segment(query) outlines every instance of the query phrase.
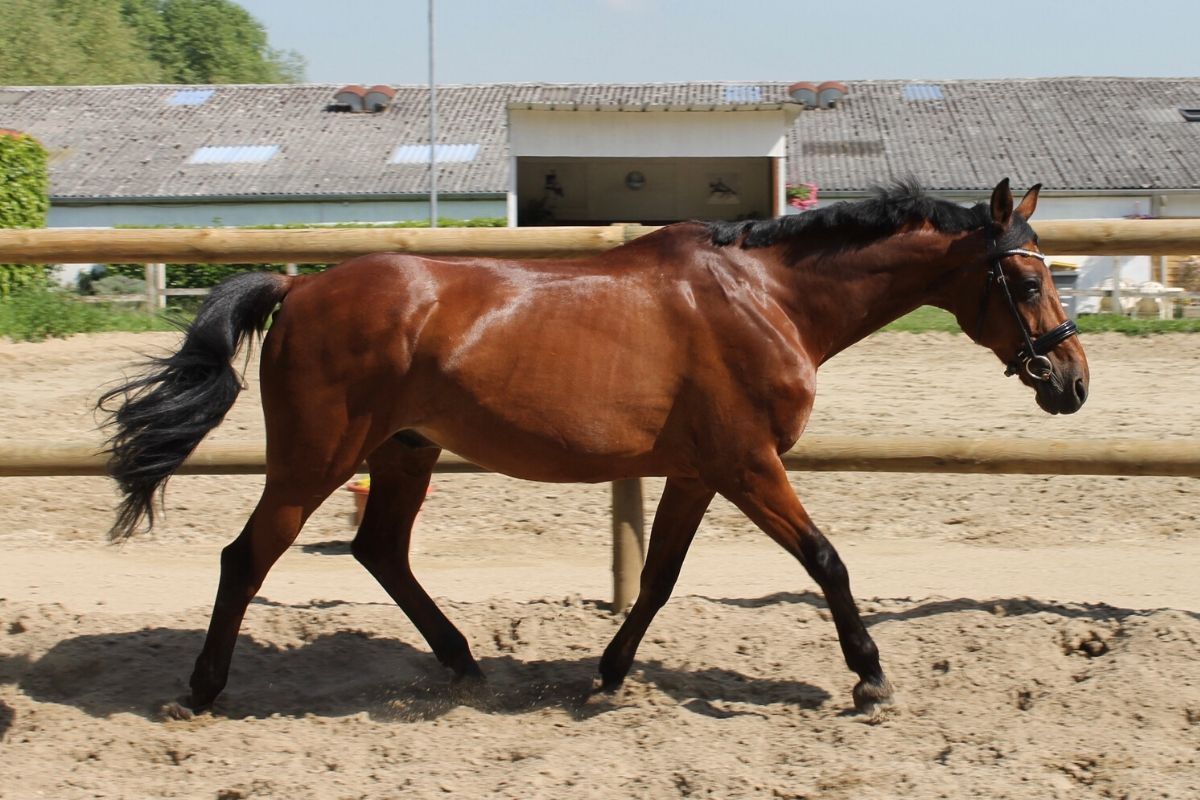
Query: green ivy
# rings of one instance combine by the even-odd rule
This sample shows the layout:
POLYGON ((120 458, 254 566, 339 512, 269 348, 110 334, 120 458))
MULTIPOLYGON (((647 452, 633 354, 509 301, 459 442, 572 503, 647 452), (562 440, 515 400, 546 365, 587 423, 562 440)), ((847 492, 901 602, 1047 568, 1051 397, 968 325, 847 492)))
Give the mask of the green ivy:
MULTIPOLYGON (((225 264, 193 263, 193 264, 167 264, 167 288, 207 288, 236 273, 251 271, 271 271, 282 273, 286 271, 286 264, 280 263, 262 264, 225 264)), ((506 227, 505 218, 484 217, 467 219, 439 219, 439 228, 506 227)), ((320 227, 341 228, 429 228, 428 220, 377 224, 345 223, 320 227)), ((105 264, 105 273, 133 278, 144 278, 145 264, 105 264)), ((302 224, 248 226, 239 229, 248 230, 280 230, 310 228, 314 226, 302 224)), ((298 271, 302 274, 323 271, 331 264, 298 264, 298 271)), ((193 226, 156 226, 161 228, 186 229, 193 226)))
MULTIPOLYGON (((37 140, 19 132, 0 130, 0 228, 35 228, 44 227, 49 206, 49 185, 46 152, 37 140)), ((26 287, 43 286, 47 283, 47 268, 42 265, 0 264, 0 299, 6 299, 16 290, 26 287)))

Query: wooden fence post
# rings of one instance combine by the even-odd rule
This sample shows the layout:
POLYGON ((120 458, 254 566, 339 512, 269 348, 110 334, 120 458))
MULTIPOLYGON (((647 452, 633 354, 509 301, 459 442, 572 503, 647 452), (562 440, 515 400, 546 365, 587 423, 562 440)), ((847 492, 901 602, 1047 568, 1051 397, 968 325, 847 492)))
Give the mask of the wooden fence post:
POLYGON ((153 313, 156 309, 156 295, 155 288, 156 284, 155 275, 154 264, 146 263, 144 266, 144 276, 146 303, 146 311, 153 313))
POLYGON ((166 308, 166 280, 165 263, 145 263, 144 271, 148 312, 156 312, 166 308))
POLYGON ((644 517, 642 484, 640 478, 618 480, 612 483, 613 571, 613 613, 620 613, 634 601, 638 595, 644 556, 644 517))

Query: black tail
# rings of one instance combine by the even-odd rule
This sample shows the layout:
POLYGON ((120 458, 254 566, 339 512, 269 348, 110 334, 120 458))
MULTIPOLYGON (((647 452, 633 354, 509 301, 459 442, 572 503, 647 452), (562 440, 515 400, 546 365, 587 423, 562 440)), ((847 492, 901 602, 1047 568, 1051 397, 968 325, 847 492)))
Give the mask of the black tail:
POLYGON ((148 528, 154 523, 154 494, 162 491, 170 477, 210 431, 221 423, 243 386, 231 362, 246 337, 263 330, 272 311, 289 290, 291 279, 275 273, 246 273, 233 276, 215 287, 190 325, 180 350, 170 356, 149 360, 145 373, 102 395, 97 406, 108 415, 105 426, 116 426, 105 451, 111 454, 108 469, 125 494, 109 536, 115 541, 132 535, 145 518, 148 528))

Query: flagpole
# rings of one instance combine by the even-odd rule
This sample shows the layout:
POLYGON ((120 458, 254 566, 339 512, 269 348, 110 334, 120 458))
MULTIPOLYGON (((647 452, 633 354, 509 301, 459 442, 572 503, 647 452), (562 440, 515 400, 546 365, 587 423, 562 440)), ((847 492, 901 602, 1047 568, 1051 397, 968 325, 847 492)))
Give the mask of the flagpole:
POLYGON ((435 0, 428 0, 428 7, 429 101, 429 135, 430 145, 429 168, 429 189, 430 195, 429 206, 430 228, 438 228, 438 205, 437 160, 436 148, 437 140, 437 103, 435 73, 434 27, 435 17, 434 12, 435 0))

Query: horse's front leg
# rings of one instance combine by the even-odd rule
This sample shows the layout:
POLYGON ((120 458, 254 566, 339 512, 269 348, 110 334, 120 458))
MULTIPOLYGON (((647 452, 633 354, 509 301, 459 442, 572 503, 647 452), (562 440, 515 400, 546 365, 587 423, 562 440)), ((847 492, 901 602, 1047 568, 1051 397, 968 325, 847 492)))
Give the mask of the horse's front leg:
POLYGON ((742 510, 751 520, 799 561, 821 588, 828 602, 847 666, 861 678, 853 691, 854 706, 861 712, 868 713, 892 701, 893 691, 881 668, 878 649, 863 624, 850 589, 848 572, 833 546, 813 523, 791 487, 783 464, 773 451, 733 470, 718 484, 718 491, 742 510))
POLYGON ((599 669, 602 689, 610 691, 619 687, 630 670, 637 648, 657 612, 663 607, 672 592, 690 544, 714 494, 713 490, 695 479, 668 478, 655 515, 647 556, 641 575, 640 592, 630 612, 602 656, 599 669))

